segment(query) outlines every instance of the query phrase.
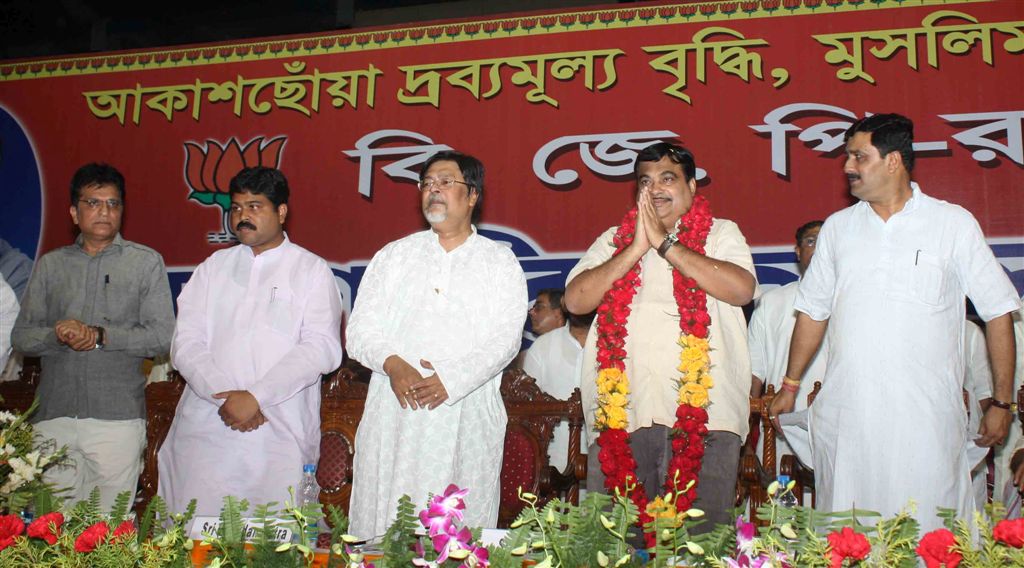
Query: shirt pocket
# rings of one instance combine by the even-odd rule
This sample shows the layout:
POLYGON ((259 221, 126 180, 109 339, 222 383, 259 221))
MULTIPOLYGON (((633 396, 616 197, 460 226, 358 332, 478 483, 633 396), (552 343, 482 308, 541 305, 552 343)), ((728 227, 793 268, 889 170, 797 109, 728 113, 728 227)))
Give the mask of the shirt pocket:
POLYGON ((909 294, 914 298, 927 305, 934 306, 942 305, 945 301, 948 287, 948 281, 946 265, 942 258, 924 251, 920 250, 915 252, 914 264, 909 267, 909 272, 907 281, 909 285, 909 294))
POLYGON ((293 334, 296 322, 301 320, 301 315, 298 311, 294 294, 289 290, 281 288, 274 288, 267 310, 266 325, 273 331, 289 336, 293 334))
POLYGON ((103 324, 122 325, 133 325, 140 322, 140 288, 138 283, 117 282, 101 284, 99 292, 100 302, 103 306, 103 311, 97 314, 103 324))

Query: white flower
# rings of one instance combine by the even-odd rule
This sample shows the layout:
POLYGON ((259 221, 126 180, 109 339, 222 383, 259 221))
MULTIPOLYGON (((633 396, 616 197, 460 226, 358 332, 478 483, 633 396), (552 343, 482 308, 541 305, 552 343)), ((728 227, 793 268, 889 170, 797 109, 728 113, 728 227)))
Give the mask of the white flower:
POLYGON ((14 414, 8 411, 0 411, 0 423, 13 423, 18 417, 14 414))

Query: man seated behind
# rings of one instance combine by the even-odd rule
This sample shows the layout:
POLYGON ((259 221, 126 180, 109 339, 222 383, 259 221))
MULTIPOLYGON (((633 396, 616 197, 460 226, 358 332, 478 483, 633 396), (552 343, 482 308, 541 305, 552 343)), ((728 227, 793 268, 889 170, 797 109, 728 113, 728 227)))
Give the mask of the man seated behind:
MULTIPOLYGON (((811 378, 799 386, 783 384, 782 379, 786 369, 792 333, 797 318, 793 307, 800 281, 798 280, 765 293, 757 302, 749 324, 748 333, 752 378, 751 397, 760 397, 765 382, 775 387, 776 392, 786 389, 794 389, 798 391, 795 410, 805 409, 807 396, 813 388, 813 383, 823 378, 829 352, 826 339, 812 361, 807 376, 811 378)), ((800 277, 805 273, 814 254, 816 243, 823 221, 817 220, 806 223, 797 229, 795 251, 800 277)), ((778 441, 778 449, 775 467, 777 472, 783 455, 794 453, 785 439, 780 437, 778 441)), ((762 449, 759 444, 758 451, 759 457, 762 449)))
MULTIPOLYGON (((574 390, 580 387, 580 382, 583 348, 591 324, 596 314, 592 312, 583 316, 571 314, 568 323, 545 334, 536 340, 526 353, 523 368, 524 372, 535 379, 539 388, 550 395, 563 400, 569 398, 574 390)), ((550 465, 563 472, 567 464, 568 438, 569 432, 567 422, 563 419, 556 428, 549 449, 550 465)), ((581 444, 581 451, 585 454, 587 449, 585 444, 581 444)))

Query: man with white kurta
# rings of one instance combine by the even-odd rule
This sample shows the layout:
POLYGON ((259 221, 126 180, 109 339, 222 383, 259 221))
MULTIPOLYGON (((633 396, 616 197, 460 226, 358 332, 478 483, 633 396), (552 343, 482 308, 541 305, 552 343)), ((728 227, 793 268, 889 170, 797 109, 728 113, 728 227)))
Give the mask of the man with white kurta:
MULTIPOLYGON (((856 121, 847 132, 845 169, 851 192, 860 202, 829 217, 821 231, 812 263, 800 286, 795 307, 800 312, 793 335, 786 380, 799 381, 828 329, 830 352, 823 388, 809 411, 818 508, 827 511, 867 508, 891 517, 913 501, 923 533, 941 527, 936 507, 954 508, 962 518, 974 509, 967 456, 967 418, 962 395, 965 295, 971 299, 985 325, 993 382, 992 405, 982 418, 977 444, 983 447, 1001 443, 1008 433, 1015 353, 1010 313, 1021 307, 1018 295, 990 249, 975 219, 963 208, 925 195, 911 179, 913 167, 913 124, 898 114, 878 114, 856 121)), ((772 404, 773 413, 792 410, 796 394, 784 390, 772 404)))
POLYGON ((230 219, 241 244, 215 253, 198 267, 178 298, 178 317, 171 355, 172 362, 188 383, 166 440, 159 453, 159 492, 173 511, 183 511, 191 499, 197 499, 197 515, 218 515, 225 495, 248 499, 253 505, 275 502, 282 506, 302 477, 304 464, 317 464, 320 435, 320 377, 340 365, 342 353, 340 339, 341 295, 326 261, 290 241, 283 228, 288 212, 289 187, 283 173, 272 168, 245 168, 230 181, 230 219))
POLYGON ((373 371, 363 416, 357 432, 349 533, 363 539, 378 539, 394 519, 399 498, 407 494, 415 504, 424 504, 429 493, 441 494, 450 483, 467 490, 465 525, 490 528, 496 524, 499 500, 499 479, 507 417, 500 394, 501 371, 518 352, 528 299, 524 273, 510 249, 479 235, 470 221, 484 193, 484 166, 474 157, 446 150, 428 158, 420 174, 421 206, 430 228, 388 244, 373 257, 362 280, 346 333, 348 354, 373 371))
MULTIPOLYGON (((786 369, 792 333, 796 320, 796 314, 793 308, 799 284, 798 280, 765 293, 757 302, 749 323, 748 330, 752 378, 751 397, 759 397, 765 384, 773 386, 777 392, 786 389, 798 390, 794 410, 805 410, 807 398, 813 388, 813 382, 822 380, 828 355, 827 340, 822 344, 812 361, 806 374, 808 380, 798 387, 782 383, 782 377, 786 369)), ((815 220, 804 224, 797 229, 795 251, 800 277, 805 273, 813 257, 819 232, 823 221, 815 220)), ((778 472, 783 455, 794 453, 785 439, 779 438, 775 467, 778 472)), ((762 448, 759 444, 758 448, 759 458, 762 448)))

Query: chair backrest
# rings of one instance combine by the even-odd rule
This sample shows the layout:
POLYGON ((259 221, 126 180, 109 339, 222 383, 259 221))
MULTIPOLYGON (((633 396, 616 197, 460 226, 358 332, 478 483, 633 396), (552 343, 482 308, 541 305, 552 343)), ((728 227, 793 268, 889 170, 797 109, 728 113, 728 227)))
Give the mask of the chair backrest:
POLYGON ((323 506, 333 505, 348 514, 352 487, 356 429, 362 416, 368 391, 368 381, 353 369, 344 367, 325 379, 321 391, 321 429, 320 456, 316 475, 320 490, 320 501, 323 506))
MULTIPOLYGON (((767 416, 770 406, 776 394, 774 385, 768 385, 763 396, 750 399, 750 408, 751 424, 759 426, 759 431, 752 428, 747 440, 741 460, 737 486, 737 505, 741 504, 749 497, 751 510, 755 510, 767 501, 768 497, 765 489, 770 482, 776 479, 777 475, 776 465, 777 461, 777 433, 774 426, 767 416), (756 454, 756 444, 759 439, 763 455, 759 460, 756 454)), ((801 482, 808 484, 813 493, 813 474, 808 470, 800 468, 799 475, 795 472, 787 471, 803 488, 801 482)), ((811 392, 807 396, 808 407, 813 403, 822 386, 820 381, 816 381, 811 392)), ((787 470, 799 467, 795 460, 787 460, 787 470)))
POLYGON ((17 380, 0 382, 0 396, 2 400, 0 404, 0 410, 21 414, 28 410, 33 402, 41 373, 40 361, 38 357, 24 357, 23 364, 17 380))
POLYGON ((158 453, 168 433, 175 415, 177 405, 186 385, 185 381, 177 371, 168 372, 168 380, 148 384, 145 391, 147 422, 147 443, 143 455, 143 469, 140 475, 135 509, 140 516, 158 490, 158 453))
POLYGON ((538 508, 556 496, 577 503, 580 481, 586 478, 586 461, 580 450, 580 436, 583 426, 583 414, 579 389, 575 390, 568 400, 560 400, 540 390, 535 381, 521 370, 507 370, 502 377, 501 392, 508 417, 500 478, 500 498, 498 527, 507 527, 519 514, 525 505, 519 496, 520 489, 538 496, 538 508), (562 419, 569 423, 569 444, 566 470, 561 473, 551 466, 548 451, 555 427, 562 419))

